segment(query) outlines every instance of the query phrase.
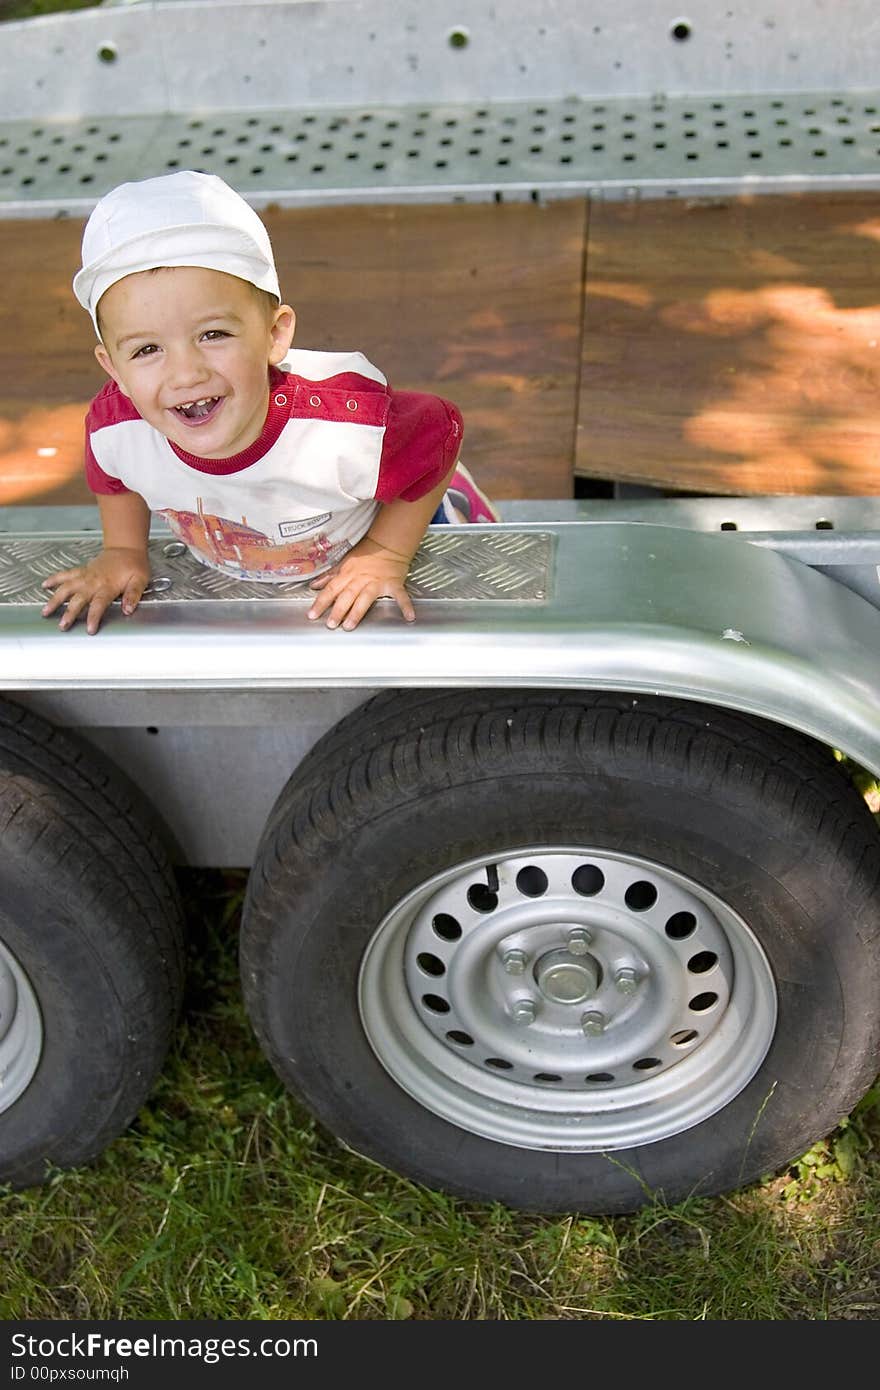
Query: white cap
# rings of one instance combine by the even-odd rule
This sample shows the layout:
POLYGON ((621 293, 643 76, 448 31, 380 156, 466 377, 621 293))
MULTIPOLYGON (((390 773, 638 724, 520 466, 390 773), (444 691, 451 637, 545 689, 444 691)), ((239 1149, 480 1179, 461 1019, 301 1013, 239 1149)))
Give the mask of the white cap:
POLYGON ((255 211, 218 176, 191 171, 180 172, 119 185, 100 200, 86 223, 82 244, 82 268, 73 279, 73 290, 79 302, 90 314, 99 337, 96 308, 102 295, 117 281, 133 273, 166 266, 197 266, 220 271, 239 277, 281 299, 269 234, 255 211))

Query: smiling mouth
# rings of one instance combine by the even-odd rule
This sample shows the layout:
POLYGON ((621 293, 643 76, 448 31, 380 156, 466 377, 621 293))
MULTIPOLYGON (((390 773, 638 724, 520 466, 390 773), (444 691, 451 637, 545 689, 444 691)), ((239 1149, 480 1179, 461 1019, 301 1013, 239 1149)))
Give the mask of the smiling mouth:
POLYGON ((173 408, 175 413, 190 423, 200 423, 210 417, 222 401, 222 397, 210 397, 182 404, 173 408))

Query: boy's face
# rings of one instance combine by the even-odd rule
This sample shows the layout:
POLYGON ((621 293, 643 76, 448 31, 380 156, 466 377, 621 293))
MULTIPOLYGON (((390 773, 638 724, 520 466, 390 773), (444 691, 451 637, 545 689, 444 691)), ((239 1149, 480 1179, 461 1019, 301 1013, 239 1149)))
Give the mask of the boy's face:
POLYGON ((95 349, 97 359, 146 421, 183 450, 206 459, 224 459, 241 452, 259 438, 268 412, 268 366, 281 363, 292 341, 295 317, 290 306, 271 307, 246 281, 218 271, 197 267, 174 267, 132 274, 112 285, 100 299, 100 319, 103 342, 95 349))

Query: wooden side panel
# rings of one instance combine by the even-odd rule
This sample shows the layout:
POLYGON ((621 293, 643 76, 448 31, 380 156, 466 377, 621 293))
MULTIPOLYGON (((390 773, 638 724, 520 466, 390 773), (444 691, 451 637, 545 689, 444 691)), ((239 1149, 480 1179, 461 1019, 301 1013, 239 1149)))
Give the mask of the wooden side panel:
POLYGON ((77 503, 92 500, 81 478, 83 423, 86 404, 105 378, 93 355, 95 339, 91 323, 72 295, 71 281, 79 263, 81 223, 61 220, 48 222, 0 222, 0 264, 3 288, 0 303, 0 504, 77 503))
POLYGON ((585 297, 585 324, 575 463, 576 474, 712 494, 878 494, 880 487, 880 205, 876 194, 766 196, 729 200, 594 204, 591 213, 585 297))
MULTIPOLYGON (((359 347, 379 363, 394 386, 437 391, 457 402, 466 418, 464 457, 487 492, 499 498, 571 496, 573 474, 676 490, 722 494, 796 493, 872 495, 880 490, 880 201, 871 193, 593 204, 578 200, 553 203, 268 210, 284 292, 298 310, 297 344, 332 349, 359 347)), ((90 323, 69 291, 78 258, 81 223, 0 221, 0 503, 89 501, 80 473, 82 416, 101 381, 90 323)))

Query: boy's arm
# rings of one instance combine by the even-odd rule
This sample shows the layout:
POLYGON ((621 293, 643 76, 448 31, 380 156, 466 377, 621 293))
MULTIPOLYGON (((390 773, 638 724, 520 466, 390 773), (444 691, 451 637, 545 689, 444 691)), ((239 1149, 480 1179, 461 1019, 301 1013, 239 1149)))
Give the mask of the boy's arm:
POLYGON ((147 544, 151 512, 138 493, 126 492, 112 495, 99 495, 97 500, 103 529, 103 549, 88 565, 53 573, 43 581, 42 587, 55 591, 42 610, 42 616, 49 616, 66 603, 66 610, 58 623, 63 631, 72 626, 86 609, 86 630, 91 634, 96 633, 107 607, 121 594, 123 612, 129 614, 134 611, 150 578, 147 544))
POLYGON ((320 592, 307 615, 315 620, 327 611, 326 627, 351 630, 358 624, 377 598, 386 597, 395 599, 404 618, 410 622, 415 620, 415 610, 405 586, 405 580, 413 557, 454 473, 455 464, 431 492, 413 502, 398 499, 382 505, 369 531, 332 571, 317 578, 311 586, 320 592))

